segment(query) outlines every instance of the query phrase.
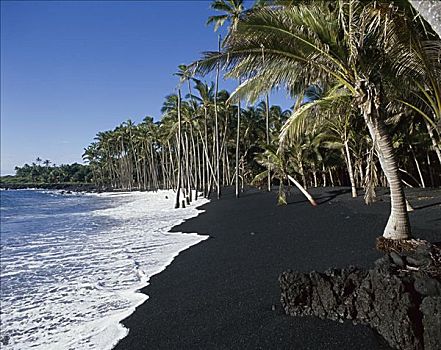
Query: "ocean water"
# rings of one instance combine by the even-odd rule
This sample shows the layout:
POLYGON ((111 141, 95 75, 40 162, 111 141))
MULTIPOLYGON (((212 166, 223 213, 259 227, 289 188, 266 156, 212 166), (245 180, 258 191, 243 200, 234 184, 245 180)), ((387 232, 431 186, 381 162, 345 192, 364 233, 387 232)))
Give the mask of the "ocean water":
POLYGON ((130 331, 118 323, 133 312, 137 306, 149 298, 138 290, 147 285, 149 277, 163 270, 179 252, 207 238, 196 234, 168 233, 170 228, 202 212, 195 207, 208 202, 200 199, 184 209, 173 209, 174 195, 172 191, 89 195, 81 194, 65 195, 55 192, 31 190, 16 191, 1 191, 1 321, 0 348, 6 349, 110 349, 130 331))

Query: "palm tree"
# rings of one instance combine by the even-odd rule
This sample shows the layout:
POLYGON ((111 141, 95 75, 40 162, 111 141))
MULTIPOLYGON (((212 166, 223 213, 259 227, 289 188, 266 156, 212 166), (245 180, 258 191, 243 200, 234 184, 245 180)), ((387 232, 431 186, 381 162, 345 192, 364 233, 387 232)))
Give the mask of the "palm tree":
POLYGON ((266 146, 266 150, 263 154, 259 154, 256 159, 259 163, 267 169, 254 177, 253 183, 258 183, 269 176, 270 174, 271 178, 277 178, 279 182, 278 204, 280 205, 287 204, 286 200, 286 196, 284 188, 284 181, 287 180, 291 181, 306 197, 313 207, 318 205, 313 198, 297 180, 289 174, 289 161, 286 153, 284 152, 280 153, 275 147, 270 146, 266 146))
MULTIPOLYGON (((389 183, 391 195, 391 213, 383 234, 388 239, 407 239, 411 233, 403 189, 390 134, 385 124, 386 110, 386 89, 393 87, 400 89, 403 85, 395 85, 397 78, 406 79, 413 67, 422 67, 417 57, 412 54, 412 42, 408 38, 418 31, 417 24, 409 14, 409 8, 401 6, 392 11, 388 2, 379 1, 369 2, 352 1, 338 1, 335 5, 325 2, 311 2, 294 6, 265 7, 250 13, 239 20, 236 30, 230 34, 225 43, 223 52, 207 53, 202 61, 198 61, 198 69, 202 73, 212 70, 220 64, 225 66, 230 76, 246 78, 245 82, 233 93, 233 98, 258 95, 276 86, 285 85, 293 96, 315 82, 337 86, 333 90, 343 92, 329 97, 335 99, 349 96, 354 105, 358 107, 359 115, 364 121, 377 149, 380 163, 389 183), (262 44, 265 49, 265 62, 262 62, 261 51, 262 44)), ((293 114, 285 126, 282 139, 288 140, 293 136, 290 127, 298 115, 293 114)))
POLYGON ((182 156, 181 145, 182 141, 181 124, 181 91, 179 86, 178 88, 177 110, 178 122, 177 147, 177 165, 178 169, 177 178, 177 191, 175 204, 175 208, 179 208, 180 204, 181 181, 182 164, 182 156))
POLYGON ((219 15, 210 16, 205 24, 214 24, 214 31, 216 31, 226 22, 230 22, 229 32, 234 31, 244 10, 243 0, 214 0, 211 4, 211 9, 223 13, 219 15))
MULTIPOLYGON (((207 21, 206 25, 213 23, 215 24, 214 30, 217 31, 225 22, 229 22, 230 24, 228 31, 230 32, 235 31, 236 27, 241 15, 244 11, 243 0, 214 0, 211 5, 211 8, 222 13, 221 15, 210 16, 207 21)), ((236 196, 238 199, 240 194, 239 187, 239 148, 240 126, 240 115, 241 111, 240 100, 238 101, 237 116, 236 150, 235 157, 235 188, 236 196)), ((219 67, 217 67, 216 80, 216 87, 219 74, 219 67)), ((220 50, 220 35, 219 37, 219 52, 220 50)), ((216 91, 216 95, 215 104, 217 100, 217 88, 216 91)), ((239 86, 240 84, 240 78, 239 80, 239 86)))
POLYGON ((425 1, 417 0, 408 0, 412 5, 424 18, 432 27, 435 32, 441 37, 441 15, 440 17, 441 9, 441 4, 439 1, 429 0, 423 0, 425 1))

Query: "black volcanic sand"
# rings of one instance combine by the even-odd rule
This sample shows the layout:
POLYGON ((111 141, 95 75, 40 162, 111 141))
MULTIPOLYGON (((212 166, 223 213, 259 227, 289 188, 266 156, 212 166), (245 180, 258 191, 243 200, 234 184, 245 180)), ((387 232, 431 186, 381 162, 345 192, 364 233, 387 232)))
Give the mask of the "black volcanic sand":
MULTIPOLYGON (((366 326, 355 326, 349 322, 341 323, 310 317, 288 317, 281 311, 278 275, 288 269, 307 272, 313 270, 323 271, 331 267, 344 267, 351 264, 367 268, 382 255, 374 249, 376 237, 382 234, 390 209, 388 193, 383 190, 378 202, 366 207, 362 198, 351 199, 349 190, 344 188, 311 189, 320 206, 314 208, 297 192, 292 192, 287 206, 276 206, 276 194, 249 190, 237 200, 231 190, 226 190, 221 200, 214 199, 201 207, 205 212, 173 228, 173 232, 197 232, 211 237, 181 253, 166 270, 151 278, 150 285, 142 290, 150 298, 122 323, 129 328, 129 335, 117 344, 116 349, 347 349, 388 349, 379 336, 366 326)), ((414 190, 408 193, 409 202, 417 209, 410 214, 414 235, 433 242, 441 240, 441 190, 414 190)))

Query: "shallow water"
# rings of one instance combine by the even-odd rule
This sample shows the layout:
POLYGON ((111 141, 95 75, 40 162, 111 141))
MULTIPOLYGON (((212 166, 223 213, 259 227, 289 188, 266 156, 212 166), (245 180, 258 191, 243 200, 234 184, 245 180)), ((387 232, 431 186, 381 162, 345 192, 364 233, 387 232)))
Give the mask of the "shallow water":
POLYGON ((64 195, 55 192, 23 190, 19 191, 1 191, 1 339, 3 349, 111 349, 128 331, 118 322, 133 312, 135 307, 147 300, 147 296, 136 291, 148 284, 149 277, 163 270, 179 252, 208 237, 195 234, 167 233, 170 228, 201 212, 195 208, 207 200, 199 200, 185 209, 173 209, 173 191, 161 191, 154 193, 107 194, 97 195, 64 195))

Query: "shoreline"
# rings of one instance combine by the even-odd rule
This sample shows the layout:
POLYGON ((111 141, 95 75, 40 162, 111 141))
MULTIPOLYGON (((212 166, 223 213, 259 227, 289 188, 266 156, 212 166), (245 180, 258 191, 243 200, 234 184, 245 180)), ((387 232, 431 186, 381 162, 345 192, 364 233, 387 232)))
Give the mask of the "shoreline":
POLYGON ((55 184, 45 183, 10 183, 0 182, 0 188, 4 190, 30 190, 34 189, 43 190, 61 190, 73 192, 113 192, 112 188, 100 188, 93 184, 81 183, 76 184, 70 183, 59 183, 55 184))
MULTIPOLYGON (((346 322, 342 324, 310 317, 302 318, 285 316, 280 305, 280 292, 277 281, 281 272, 291 269, 306 271, 353 265, 368 267, 382 254, 375 250, 375 238, 380 236, 390 209, 386 190, 379 190, 379 200, 371 206, 364 205, 362 197, 352 199, 347 188, 317 188, 310 191, 320 204, 317 208, 312 208, 298 192, 290 196, 287 206, 277 207, 275 194, 250 189, 237 201, 231 188, 226 190, 222 198, 196 208, 206 211, 172 228, 171 232, 194 232, 211 237, 200 244, 181 252, 165 270, 151 278, 148 286, 141 290, 149 299, 121 323, 129 329, 129 334, 116 345, 115 349, 165 348, 170 349, 256 348, 275 349, 292 348, 307 349, 389 349, 370 328, 346 322)), ((415 237, 433 241, 436 237, 436 211, 441 204, 441 190, 412 189, 407 191, 410 202, 416 209, 410 216, 415 237)))
POLYGON ((10 209, 16 194, 22 199, 22 206, 33 208, 35 203, 49 199, 41 211, 23 211, 24 215, 31 213, 40 220, 33 223, 34 230, 14 225, 14 211, 10 216, 10 226, 2 234, 4 253, 2 261, 2 280, 8 292, 2 293, 2 321, 7 325, 0 336, 0 345, 10 350, 18 346, 41 348, 53 347, 62 348, 77 348, 110 349, 129 332, 120 322, 135 311, 136 307, 145 302, 148 296, 139 291, 149 284, 149 279, 169 266, 180 252, 207 238, 196 234, 192 235, 169 233, 172 227, 200 213, 196 206, 207 202, 206 198, 182 210, 173 209, 172 191, 92 194, 88 197, 75 193, 71 196, 53 196, 54 191, 4 191, 6 200, 2 209, 2 214, 10 209), (28 272, 35 277, 31 286, 25 284, 17 291, 18 282, 14 275, 26 282, 26 277, 19 277, 28 272), (31 237, 34 233, 39 235, 43 232, 47 240, 38 240, 31 237), (79 211, 61 210, 57 208, 75 208, 80 205, 79 211), (43 276, 54 276, 50 282, 43 276), (20 239, 20 233, 25 233, 27 237, 20 239), (81 319, 76 318, 77 313, 83 315, 81 319), (31 330, 29 323, 36 325, 31 330), (59 260, 64 266, 57 266, 59 260), (52 305, 51 300, 58 300, 52 305))

